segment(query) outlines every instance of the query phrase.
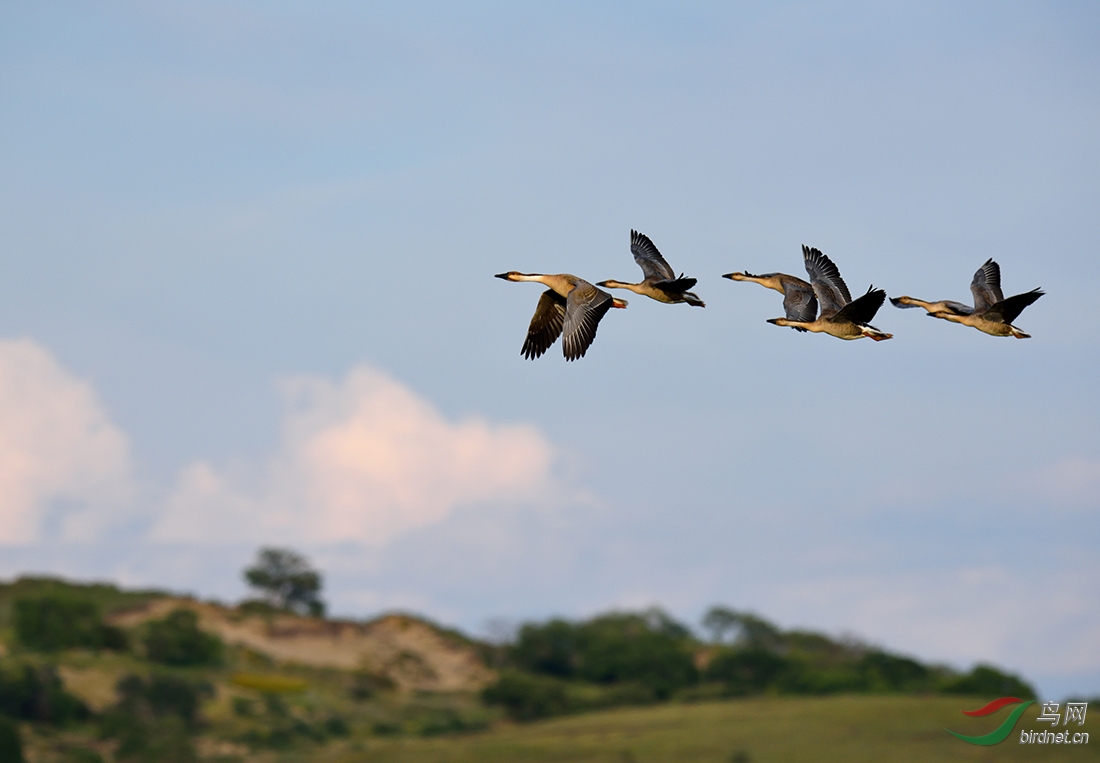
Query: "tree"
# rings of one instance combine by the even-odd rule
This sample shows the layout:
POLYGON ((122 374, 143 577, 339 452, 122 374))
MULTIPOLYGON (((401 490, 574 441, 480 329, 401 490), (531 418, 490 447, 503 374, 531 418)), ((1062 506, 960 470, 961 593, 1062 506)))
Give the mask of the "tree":
POLYGON ((750 613, 735 611, 718 605, 709 610, 703 619, 703 627, 711 632, 713 642, 720 643, 730 641, 745 648, 776 649, 782 641, 782 634, 774 625, 763 619, 750 613))
POLYGON ((276 608, 316 616, 324 616, 325 606, 319 595, 322 584, 321 574, 310 567, 308 560, 290 549, 263 548, 258 552, 255 565, 244 570, 244 577, 250 586, 260 590, 267 603, 276 608))
POLYGON ((198 626, 198 618, 195 612, 186 608, 177 608, 161 620, 152 620, 147 623, 143 641, 147 658, 152 661, 177 666, 219 664, 223 647, 221 639, 214 635, 203 632, 198 626))

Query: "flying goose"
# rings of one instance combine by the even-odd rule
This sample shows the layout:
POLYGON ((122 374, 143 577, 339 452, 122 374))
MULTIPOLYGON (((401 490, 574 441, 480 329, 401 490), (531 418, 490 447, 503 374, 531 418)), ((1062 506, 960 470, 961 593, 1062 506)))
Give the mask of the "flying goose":
POLYGON ((865 336, 877 341, 891 339, 892 335, 881 331, 869 324, 885 299, 885 292, 871 286, 866 294, 853 301, 834 263, 818 249, 803 246, 804 263, 810 278, 810 282, 821 308, 820 315, 813 321, 796 320, 785 318, 768 319, 769 323, 781 326, 801 327, 810 332, 826 333, 841 339, 852 340, 865 336))
POLYGON ((1040 298, 1045 293, 1039 288, 1004 299, 1000 284, 1000 267, 991 257, 976 271, 970 287, 974 298, 974 307, 948 300, 928 302, 905 296, 890 299, 893 305, 900 308, 923 307, 930 316, 973 327, 985 333, 996 336, 1011 336, 1021 339, 1031 337, 1011 324, 1025 308, 1040 298))
POLYGON ((610 308, 627 308, 627 302, 614 297, 583 279, 570 274, 525 274, 513 271, 494 275, 508 281, 531 281, 541 283, 549 287, 541 296, 530 324, 521 352, 528 359, 540 358, 564 332, 563 350, 566 361, 573 361, 584 356, 595 337, 599 322, 610 308))
MULTIPOLYGON (((792 320, 811 323, 817 317, 818 303, 810 284, 797 277, 782 273, 771 273, 756 275, 746 272, 734 272, 721 276, 736 281, 746 281, 758 283, 766 288, 776 290, 784 295, 783 303, 785 311, 785 317, 792 320)), ((799 326, 790 327, 803 333, 808 330, 799 326)))
POLYGON ((694 278, 676 277, 673 270, 650 239, 643 234, 631 229, 631 251, 635 261, 642 270, 644 278, 641 282, 633 284, 610 280, 601 281, 596 285, 611 288, 623 288, 665 303, 687 303, 693 306, 705 307, 705 303, 696 295, 689 291, 698 281, 694 278))

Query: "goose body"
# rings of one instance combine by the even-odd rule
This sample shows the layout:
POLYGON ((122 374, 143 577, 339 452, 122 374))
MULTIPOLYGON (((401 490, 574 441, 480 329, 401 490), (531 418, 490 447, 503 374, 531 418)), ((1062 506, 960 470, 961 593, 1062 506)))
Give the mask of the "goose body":
POLYGON ((885 300, 885 292, 872 286, 867 293, 853 301, 836 265, 818 249, 803 246, 804 263, 810 279, 810 284, 822 311, 814 320, 796 320, 788 318, 768 319, 769 323, 781 326, 790 326, 816 333, 825 333, 841 339, 852 340, 866 336, 876 341, 891 339, 892 335, 881 331, 869 324, 885 300))
MULTIPOLYGON (((746 281, 760 284, 766 288, 781 292, 784 296, 783 302, 786 319, 803 322, 811 322, 817 318, 818 303, 811 285, 802 279, 783 273, 771 273, 756 275, 746 272, 734 272, 721 276, 734 281, 746 281)), ((792 325, 791 328, 801 332, 808 330, 800 326, 792 325)))
POLYGON ((1022 339, 1031 337, 1011 324, 1025 308, 1040 298, 1045 293, 1038 288, 1005 299, 1000 284, 1000 267, 991 257, 976 271, 971 283, 971 290, 974 301, 973 307, 952 301, 927 302, 906 296, 891 299, 892 304, 900 308, 923 307, 930 316, 969 326, 994 336, 1010 336, 1022 339))
POLYGON ((598 282, 598 286, 627 289, 636 293, 664 303, 686 303, 693 306, 705 307, 705 303, 695 294, 689 291, 698 281, 694 278, 676 277, 675 273, 650 239, 643 234, 631 229, 631 251, 635 261, 642 270, 644 278, 640 283, 620 282, 612 279, 598 282))
POLYGON ((572 361, 584 356, 594 340, 599 322, 610 308, 626 308, 628 302, 616 298, 581 278, 570 274, 525 274, 513 271, 495 275, 503 280, 539 282, 548 287, 541 295, 520 353, 527 359, 535 359, 544 354, 559 336, 563 336, 563 351, 567 361, 572 361))

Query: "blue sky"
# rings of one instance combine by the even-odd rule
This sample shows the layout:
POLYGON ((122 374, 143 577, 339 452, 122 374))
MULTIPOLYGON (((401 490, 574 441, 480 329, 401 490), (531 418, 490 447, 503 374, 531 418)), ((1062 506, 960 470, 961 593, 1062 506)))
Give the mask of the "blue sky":
POLYGON ((986 659, 1020 672, 1051 696, 1100 692, 1098 346, 1090 319, 1100 234, 1100 12, 1088 3, 615 4, 312 4, 170 2, 6 5, 0 11, 0 464, 0 575, 46 572, 163 586, 231 600, 245 593, 238 573, 261 543, 291 544, 323 568, 334 612, 363 618, 389 608, 409 608, 477 633, 490 622, 659 604, 690 623, 715 602, 753 610, 781 624, 850 635, 958 668, 986 659), (767 325, 782 312, 778 294, 718 277, 733 270, 801 272, 800 245, 818 246, 836 262, 851 289, 968 301, 970 276, 990 256, 1000 262, 1006 295, 1043 287, 1048 294, 1015 321, 1033 340, 1002 339, 886 305, 874 321, 895 340, 844 342, 767 325), (539 289, 491 278, 501 271, 573 272, 592 281, 637 277, 628 246, 631 227, 648 233, 676 270, 698 278, 705 311, 641 299, 606 317, 588 357, 567 365, 556 348, 534 363, 518 355, 539 289))

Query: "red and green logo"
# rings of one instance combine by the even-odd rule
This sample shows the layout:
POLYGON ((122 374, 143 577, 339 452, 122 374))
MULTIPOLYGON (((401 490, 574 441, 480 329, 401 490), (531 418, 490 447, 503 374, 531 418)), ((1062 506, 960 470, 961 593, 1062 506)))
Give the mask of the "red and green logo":
POLYGON ((945 728, 951 734, 961 740, 976 745, 987 746, 1000 743, 1009 736, 1020 717, 1026 709, 1033 701, 1026 701, 1013 697, 1001 697, 974 711, 963 711, 964 716, 981 717, 991 715, 1008 705, 1019 704, 995 730, 984 735, 972 736, 963 735, 945 728))

